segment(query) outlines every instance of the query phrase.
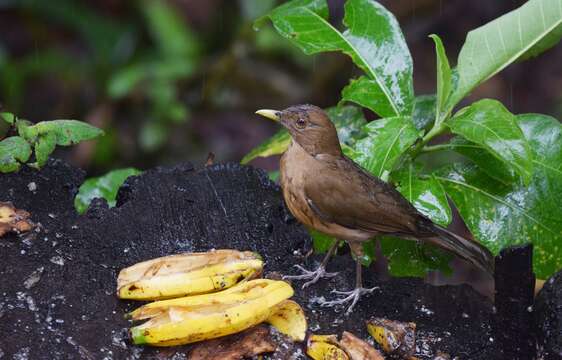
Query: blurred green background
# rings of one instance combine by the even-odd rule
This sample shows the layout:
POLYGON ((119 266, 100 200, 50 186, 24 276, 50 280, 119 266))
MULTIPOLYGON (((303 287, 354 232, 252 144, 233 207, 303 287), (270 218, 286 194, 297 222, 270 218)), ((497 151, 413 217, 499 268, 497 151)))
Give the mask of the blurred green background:
MULTIPOLYGON (((215 153, 217 161, 238 161, 250 150, 277 130, 274 125, 252 114, 258 108, 284 108, 296 103, 312 103, 324 107, 336 105, 342 88, 357 72, 348 58, 338 53, 307 57, 281 37, 269 25, 256 32, 252 27, 252 22, 280 2, 267 0, 162 0, 128 1, 108 0, 88 1, 66 0, 0 0, 0 103, 2 108, 34 122, 53 119, 79 119, 104 129, 107 135, 96 141, 57 151, 55 155, 85 169, 89 176, 99 175, 111 169, 132 166, 142 169, 185 161, 203 164, 209 151, 215 153)), ((396 15, 403 29, 414 60, 414 75, 416 94, 433 93, 435 88, 435 58, 433 44, 428 34, 438 33, 444 41, 450 59, 455 59, 468 31, 521 5, 525 1, 451 0, 390 0, 381 2, 396 15)), ((477 89, 470 100, 485 97, 500 99, 513 113, 540 112, 562 118, 562 47, 558 46, 541 57, 510 67, 477 89)), ((339 24, 343 13, 344 0, 330 1, 332 23, 339 24)), ((255 165, 271 170, 277 168, 277 158, 254 160, 255 165)))

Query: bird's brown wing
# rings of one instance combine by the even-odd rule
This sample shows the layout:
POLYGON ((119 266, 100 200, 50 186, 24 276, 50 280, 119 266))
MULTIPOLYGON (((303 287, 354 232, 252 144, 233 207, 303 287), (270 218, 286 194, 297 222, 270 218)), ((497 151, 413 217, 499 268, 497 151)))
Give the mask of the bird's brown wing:
POLYGON ((309 205, 316 214, 325 221, 338 224, 347 228, 360 230, 375 233, 398 234, 416 234, 418 230, 418 222, 422 216, 395 188, 383 181, 371 175, 347 158, 340 158, 330 161, 330 166, 325 167, 325 172, 312 181, 308 181, 305 186, 305 193, 309 205))

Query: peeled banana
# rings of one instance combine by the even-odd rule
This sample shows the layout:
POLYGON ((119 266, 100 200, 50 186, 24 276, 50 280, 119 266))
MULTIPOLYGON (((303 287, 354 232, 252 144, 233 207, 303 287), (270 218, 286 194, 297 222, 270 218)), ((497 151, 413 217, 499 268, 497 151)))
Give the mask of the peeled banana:
POLYGON ((263 268, 263 261, 259 255, 250 251, 243 252, 232 250, 218 250, 202 253, 188 253, 168 256, 145 261, 124 269, 118 275, 118 296, 123 299, 148 300, 158 300, 190 295, 210 293, 223 290, 229 288, 243 280, 247 280, 258 276, 263 268))
MULTIPOLYGON (((239 332, 265 321, 279 309, 278 305, 293 295, 293 289, 287 282, 263 279, 255 279, 218 293, 192 296, 177 299, 160 301, 146 305, 130 314, 132 319, 151 319, 141 325, 131 328, 131 338, 135 344, 149 344, 155 346, 169 346, 186 344, 219 337, 239 332)), ((292 304, 285 307, 295 310, 292 304)))

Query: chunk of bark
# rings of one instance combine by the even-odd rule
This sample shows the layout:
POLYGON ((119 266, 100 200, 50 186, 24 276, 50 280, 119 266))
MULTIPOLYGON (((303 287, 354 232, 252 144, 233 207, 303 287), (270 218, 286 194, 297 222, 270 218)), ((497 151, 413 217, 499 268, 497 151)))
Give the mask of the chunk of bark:
POLYGON ((189 356, 189 360, 238 360, 258 355, 275 351, 276 346, 271 338, 269 327, 264 325, 260 325, 247 330, 240 333, 220 338, 199 343, 195 345, 189 356))

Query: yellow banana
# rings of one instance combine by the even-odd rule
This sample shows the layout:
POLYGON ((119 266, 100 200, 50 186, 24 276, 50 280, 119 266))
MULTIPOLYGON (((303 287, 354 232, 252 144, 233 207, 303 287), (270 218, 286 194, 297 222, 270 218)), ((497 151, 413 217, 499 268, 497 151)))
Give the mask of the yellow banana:
POLYGON ((290 300, 285 300, 279 304, 266 321, 268 323, 275 327, 280 332, 290 337, 292 340, 301 342, 304 341, 306 335, 307 325, 306 318, 303 310, 297 302, 290 300))
POLYGON ((248 298, 254 296, 251 294, 258 291, 261 295, 265 287, 273 285, 279 286, 276 280, 264 279, 257 279, 236 284, 235 286, 218 293, 213 293, 190 296, 153 302, 144 305, 127 314, 126 318, 134 320, 141 320, 151 318, 165 312, 171 307, 181 307, 187 309, 197 308, 199 306, 205 306, 209 304, 224 305, 241 302, 248 298))
POLYGON ((164 307, 160 304, 152 306, 152 310, 136 313, 140 317, 152 317, 144 324, 131 328, 131 336, 135 344, 148 344, 156 346, 169 346, 186 344, 219 337, 239 332, 265 321, 276 310, 276 306, 293 295, 293 289, 288 283, 281 281, 273 281, 253 280, 246 283, 247 289, 244 298, 234 302, 233 298, 241 294, 236 291, 232 291, 203 295, 172 300, 168 300, 164 307), (254 286, 255 282, 259 286, 254 286))
POLYGON ((230 287, 241 281, 255 277, 261 273, 264 263, 258 254, 251 252, 242 252, 234 250, 217 250, 203 253, 190 253, 167 256, 142 262, 122 270, 118 277, 118 296, 123 299, 148 300, 158 300, 196 294, 203 294, 222 290, 230 287))

